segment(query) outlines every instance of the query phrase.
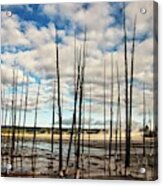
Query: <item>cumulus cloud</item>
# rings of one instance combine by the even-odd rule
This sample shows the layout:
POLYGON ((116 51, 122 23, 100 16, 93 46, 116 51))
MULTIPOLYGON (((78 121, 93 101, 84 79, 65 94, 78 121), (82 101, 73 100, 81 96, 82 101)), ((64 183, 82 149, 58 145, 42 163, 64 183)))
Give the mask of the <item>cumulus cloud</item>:
POLYGON ((8 45, 16 46, 19 45, 29 45, 29 42, 27 38, 25 38, 23 34, 20 30, 21 28, 20 29, 19 17, 17 15, 13 14, 12 17, 9 17, 7 16, 5 11, 2 11, 1 14, 1 36, 2 40, 1 41, 3 46, 8 45))
MULTIPOLYGON (((73 84, 74 68, 74 28, 79 29, 76 38, 76 49, 79 56, 79 50, 83 51, 83 41, 84 35, 82 30, 86 25, 87 31, 86 54, 85 85, 84 89, 87 111, 89 107, 88 103, 90 86, 92 83, 92 110, 97 116, 97 121, 103 114, 103 99, 104 91, 103 87, 104 79, 104 60, 106 63, 106 95, 107 109, 109 110, 110 103, 111 63, 111 55, 113 55, 114 71, 114 113, 116 113, 118 92, 117 91, 116 63, 118 63, 119 71, 119 75, 121 86, 121 93, 122 119, 124 120, 125 81, 124 80, 124 53, 123 32, 121 23, 115 24, 117 20, 113 15, 115 8, 110 3, 98 3, 88 4, 86 9, 82 3, 67 3, 51 5, 41 5, 42 15, 48 18, 49 22, 38 27, 36 23, 32 20, 22 20, 16 13, 8 18, 3 10, 1 14, 2 20, 2 49, 4 50, 1 56, 2 62, 1 68, 2 82, 6 90, 12 86, 13 70, 13 64, 15 60, 18 64, 19 84, 21 89, 22 78, 25 70, 25 77, 29 73, 29 102, 28 107, 31 111, 35 106, 38 84, 37 80, 41 78, 41 84, 39 108, 41 109, 51 107, 53 94, 54 82, 56 78, 56 69, 55 65, 56 61, 55 50, 56 49, 54 19, 55 16, 60 16, 62 22, 66 24, 67 20, 71 21, 72 28, 69 28, 69 32, 63 28, 58 29, 58 35, 61 40, 59 43, 59 58, 61 78, 61 90, 63 99, 64 111, 71 110, 72 113, 73 93, 74 89, 73 84), (10 47, 16 50, 11 51, 6 47, 10 47)), ((142 116, 143 100, 142 102, 143 91, 142 86, 145 81, 147 91, 146 94, 146 104, 152 111, 153 105, 152 101, 153 97, 153 55, 152 18, 153 14, 152 9, 152 3, 148 2, 141 2, 139 3, 128 3, 126 7, 126 18, 128 39, 128 53, 129 73, 130 75, 131 50, 132 44, 131 39, 133 32, 133 23, 134 17, 137 13, 137 27, 135 47, 134 80, 133 96, 134 118, 136 121, 138 116, 142 116), (140 14, 140 7, 147 8, 147 14, 140 14)), ((17 98, 20 102, 20 91, 17 98)), ((32 11, 30 6, 28 11, 32 11)), ((120 9, 123 7, 120 3, 120 9)))

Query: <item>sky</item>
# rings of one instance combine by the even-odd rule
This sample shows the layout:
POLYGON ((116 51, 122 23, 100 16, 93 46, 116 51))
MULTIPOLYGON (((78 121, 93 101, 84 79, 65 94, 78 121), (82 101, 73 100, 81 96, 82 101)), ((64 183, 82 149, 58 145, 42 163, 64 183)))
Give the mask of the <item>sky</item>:
MULTIPOLYGON (((104 90, 103 86, 104 78, 103 69, 105 60, 106 66, 106 111, 107 127, 109 128, 110 117, 111 73, 111 56, 113 56, 114 76, 113 117, 114 123, 116 122, 117 104, 117 98, 118 94, 117 90, 116 73, 116 62, 118 65, 120 75, 121 93, 121 115, 123 126, 125 122, 125 109, 124 48, 122 22, 122 11, 123 3, 117 2, 115 3, 102 2, 98 3, 72 3, 28 5, 1 5, 1 82, 3 102, 4 107, 6 106, 11 107, 12 97, 12 90, 13 68, 18 75, 18 86, 17 105, 19 114, 22 86, 23 84, 23 103, 24 105, 27 77, 29 77, 29 94, 26 126, 33 126, 34 120, 34 112, 36 101, 37 90, 40 82, 40 93, 39 97, 37 126, 46 127, 50 127, 52 122, 52 97, 54 81, 56 81, 55 51, 56 43, 58 41, 59 49, 59 57, 61 81, 61 97, 62 101, 63 127, 69 127, 72 122, 73 98, 74 85, 73 82, 74 48, 74 33, 76 33, 76 47, 78 51, 82 50, 85 26, 87 30, 86 53, 86 62, 84 92, 84 100, 86 112, 85 116, 86 128, 89 120, 89 102, 90 86, 92 90, 92 103, 91 128, 103 128, 103 98, 104 90), (55 39, 56 27, 58 32, 58 40, 55 39), (10 16, 5 12, 11 12, 10 16)), ((134 21, 136 15, 137 21, 135 48, 134 79, 133 92, 133 130, 138 130, 142 127, 143 115, 143 85, 145 82, 146 106, 146 123, 153 118, 153 40, 158 39, 153 37, 153 2, 129 2, 125 4, 126 18, 127 39, 129 70, 130 75, 131 52, 134 21), (144 15, 139 11, 142 7, 147 10, 144 15)), ((56 123, 58 123, 58 112, 56 106, 56 123)), ((10 124, 10 114, 7 119, 7 124, 10 124)), ((23 116, 20 121, 23 123, 23 116)))

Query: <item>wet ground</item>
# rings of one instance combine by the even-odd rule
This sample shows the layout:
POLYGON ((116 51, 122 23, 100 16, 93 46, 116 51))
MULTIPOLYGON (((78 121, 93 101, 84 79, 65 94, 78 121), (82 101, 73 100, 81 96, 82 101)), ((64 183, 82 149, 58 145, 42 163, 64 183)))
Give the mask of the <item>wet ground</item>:
MULTIPOLYGON (((124 144, 122 144, 122 153, 120 157, 119 151, 115 154, 115 147, 113 142, 113 146, 112 155, 110 159, 107 155, 108 153, 104 150, 102 142, 96 141, 91 141, 90 148, 90 153, 89 155, 88 142, 86 141, 84 142, 85 146, 82 148, 81 146, 80 169, 80 178, 95 179, 128 179, 147 180, 151 180, 155 179, 154 152, 154 144, 150 142, 146 144, 146 155, 147 156, 143 157, 142 152, 142 147, 141 143, 133 143, 131 153, 131 166, 126 171, 124 164, 125 160, 124 151, 124 144)), ((59 147, 58 142, 54 143, 54 153, 51 153, 51 145, 49 142, 37 141, 36 148, 32 153, 32 145, 31 141, 25 141, 23 149, 21 148, 19 143, 18 148, 12 153, 9 143, 7 143, 5 139, 2 139, 2 142, 1 171, 2 176, 6 176, 10 177, 14 176, 19 177, 38 177, 59 178, 58 173, 58 161, 59 147)), ((75 172, 75 156, 74 145, 72 145, 72 150, 68 170, 67 174, 65 174, 63 178, 74 178, 75 172)), ((66 141, 63 145, 63 167, 66 168, 66 160, 68 149, 68 144, 66 141)))

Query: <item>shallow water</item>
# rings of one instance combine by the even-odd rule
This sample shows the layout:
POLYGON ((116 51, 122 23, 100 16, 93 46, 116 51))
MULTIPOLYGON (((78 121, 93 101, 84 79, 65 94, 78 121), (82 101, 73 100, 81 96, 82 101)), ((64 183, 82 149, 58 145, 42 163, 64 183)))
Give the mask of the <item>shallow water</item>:
MULTIPOLYGON (((39 141, 38 140, 35 146, 36 148, 33 155, 32 153, 32 141, 25 141, 23 149, 19 148, 18 151, 14 151, 14 156, 11 158, 10 154, 3 155, 4 152, 10 152, 10 148, 8 144, 3 143, 2 152, 2 175, 5 176, 38 177, 51 177, 58 178, 58 168, 59 156, 58 158, 59 150, 59 144, 54 142, 54 154, 51 153, 51 144, 47 142, 39 141), (6 166, 11 163, 11 160, 13 160, 12 164, 13 170, 6 173, 6 166)), ((124 172, 124 162, 125 144, 122 145, 122 159, 120 160, 118 155, 116 161, 115 158, 114 142, 113 145, 112 156, 109 161, 108 157, 104 156, 106 152, 103 147, 103 144, 99 144, 93 143, 90 149, 90 160, 88 154, 88 148, 86 145, 82 150, 81 146, 81 153, 84 152, 81 158, 80 164, 81 172, 81 178, 94 178, 109 179, 113 176, 117 176, 117 178, 123 176, 124 172), (111 171, 111 175, 108 175, 108 169, 111 171), (103 171, 106 169, 107 171, 103 171)), ((142 144, 133 145, 131 152, 131 166, 129 170, 130 176, 132 175, 132 179, 144 179, 151 180, 153 177, 153 167, 154 163, 153 152, 153 147, 147 144, 146 151, 148 158, 143 159, 142 154, 142 144), (147 174, 139 174, 139 170, 141 166, 148 168, 147 174)), ((71 154, 70 159, 69 165, 70 169, 69 174, 66 178, 73 178, 75 170, 75 157, 74 144, 72 144, 71 154)), ((66 160, 68 149, 68 143, 64 142, 63 145, 63 167, 66 168, 66 160)))

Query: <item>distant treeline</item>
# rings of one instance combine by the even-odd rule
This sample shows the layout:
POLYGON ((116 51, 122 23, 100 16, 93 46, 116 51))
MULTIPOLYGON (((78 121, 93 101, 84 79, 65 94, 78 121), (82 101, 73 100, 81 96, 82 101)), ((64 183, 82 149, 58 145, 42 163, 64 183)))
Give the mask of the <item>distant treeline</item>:
MULTIPOLYGON (((46 133, 50 134, 51 132, 51 128, 49 127, 36 127, 35 129, 32 127, 28 127, 30 126, 24 128, 20 126, 21 127, 17 127, 16 131, 19 130, 21 132, 23 132, 24 129, 26 131, 24 132, 31 133, 35 130, 36 132, 41 134, 46 133)), ((86 128, 81 132, 85 132, 89 134, 97 134, 101 132, 104 132, 104 129, 86 129, 86 128)), ((150 131, 148 127, 149 126, 146 126, 145 131, 145 137, 155 137, 156 135, 155 131, 150 131)), ((2 133, 5 132, 3 133, 10 131, 8 130, 12 130, 12 126, 1 126, 2 133)), ((62 131, 66 133, 71 133, 71 129, 69 128, 63 128, 62 131)), ((55 128, 53 132, 59 134, 59 128, 55 128)), ((140 129, 140 132, 144 131, 142 130, 144 129, 140 129)), ((108 132, 108 130, 105 131, 108 132)))
MULTIPOLYGON (((49 127, 44 128, 46 127, 36 127, 35 129, 32 127, 27 126, 27 127, 24 128, 20 126, 16 128, 18 129, 17 130, 21 131, 20 132, 24 130, 29 133, 34 131, 34 130, 38 133, 48 133, 50 134, 51 132, 51 128, 49 127)), ((103 129, 95 129, 87 130, 89 129, 84 129, 83 133, 84 132, 92 134, 96 134, 103 131, 103 129)), ((1 126, 2 133, 5 132, 9 131, 7 130, 12 130, 12 126, 1 126)), ((62 132, 70 133, 71 131, 71 129, 69 128, 62 128, 62 132)), ((54 133, 59 133, 59 128, 55 128, 54 131, 54 133)))

